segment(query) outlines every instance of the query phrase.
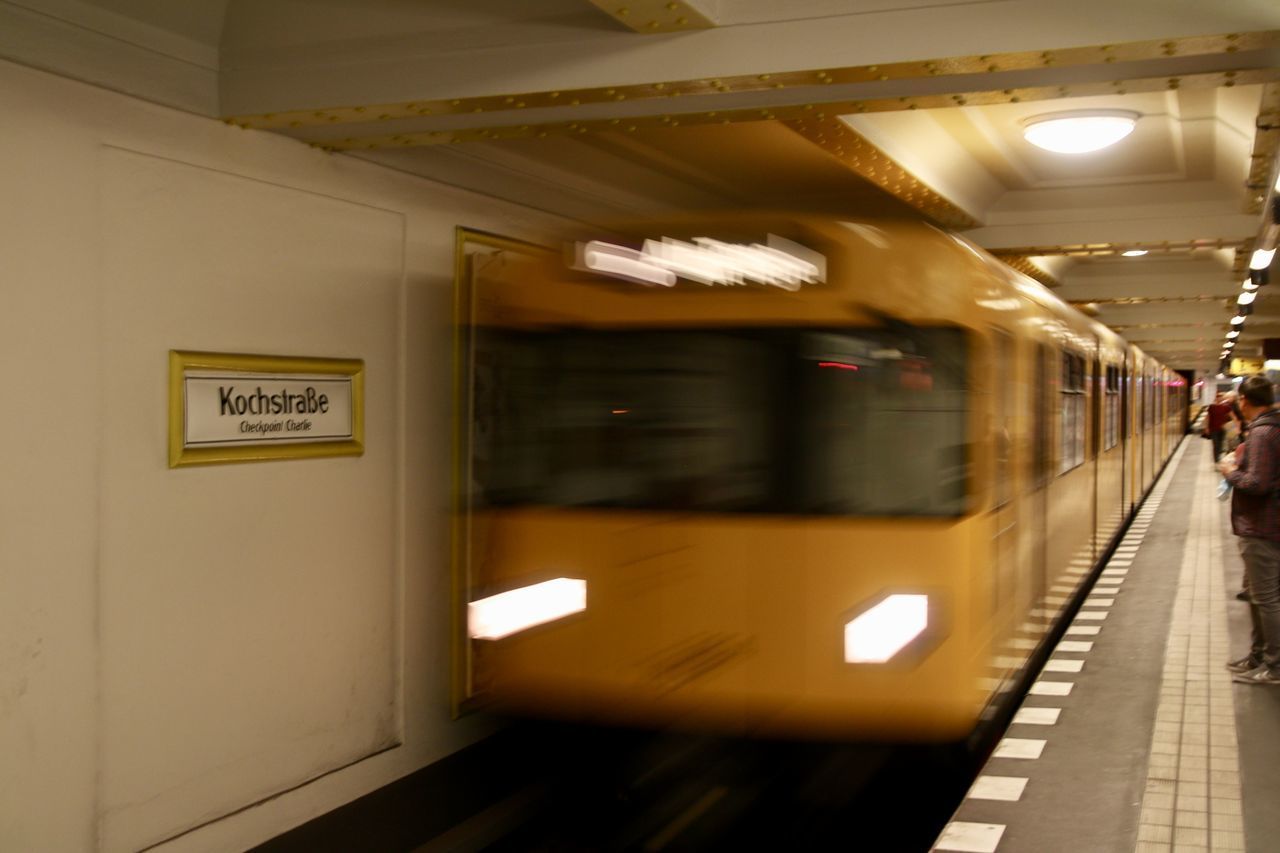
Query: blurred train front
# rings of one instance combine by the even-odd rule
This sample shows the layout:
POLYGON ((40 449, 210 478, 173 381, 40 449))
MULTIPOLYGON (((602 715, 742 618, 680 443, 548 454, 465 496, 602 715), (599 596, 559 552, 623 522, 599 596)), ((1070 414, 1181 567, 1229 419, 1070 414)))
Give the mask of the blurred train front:
POLYGON ((954 237, 914 222, 840 222, 746 219, 695 221, 582 237, 567 257, 494 263, 476 271, 468 312, 470 426, 463 460, 466 507, 459 524, 459 582, 466 592, 465 691, 468 700, 581 721, 693 726, 740 734, 951 741, 971 733, 1002 680, 1012 678, 1027 655, 1010 661, 1002 646, 1044 596, 1043 536, 1028 523, 1037 482, 1031 383, 1034 347, 1081 331, 1028 296, 1015 275, 954 237), (760 250, 784 253, 818 272, 745 267, 760 250))

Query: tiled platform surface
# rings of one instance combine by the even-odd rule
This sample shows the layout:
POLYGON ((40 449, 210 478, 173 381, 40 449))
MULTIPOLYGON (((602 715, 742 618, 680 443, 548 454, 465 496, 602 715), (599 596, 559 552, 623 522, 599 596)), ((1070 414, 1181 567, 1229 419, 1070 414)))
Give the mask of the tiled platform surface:
POLYGON ((1000 743, 933 849, 974 853, 1199 853, 1203 851, 1280 852, 1280 689, 1233 684, 1223 664, 1248 650, 1248 606, 1234 598, 1243 571, 1229 520, 1229 505, 1214 498, 1218 477, 1211 464, 1209 442, 1187 438, 1163 474, 1000 743))

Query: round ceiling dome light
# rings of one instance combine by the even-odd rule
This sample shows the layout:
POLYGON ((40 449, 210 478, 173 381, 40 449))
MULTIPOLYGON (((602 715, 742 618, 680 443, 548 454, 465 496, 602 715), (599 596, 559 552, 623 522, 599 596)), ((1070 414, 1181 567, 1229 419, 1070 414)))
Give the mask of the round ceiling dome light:
POLYGON ((1025 139, 1038 147, 1052 152, 1070 154, 1086 153, 1102 149, 1121 141, 1133 131, 1140 114, 1134 111, 1118 110, 1079 110, 1037 115, 1023 121, 1025 139))

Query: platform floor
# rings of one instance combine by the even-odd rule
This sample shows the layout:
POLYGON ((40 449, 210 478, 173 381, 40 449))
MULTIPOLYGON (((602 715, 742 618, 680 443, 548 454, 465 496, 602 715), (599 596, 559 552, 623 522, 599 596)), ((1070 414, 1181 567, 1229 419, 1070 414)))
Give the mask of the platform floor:
POLYGON ((1280 851, 1280 688, 1234 684, 1224 663, 1249 651, 1249 607, 1237 599, 1243 568, 1230 526, 1229 502, 1218 501, 1209 442, 1190 437, 1183 441, 1014 718, 1013 723, 932 849, 973 853, 1058 853, 1246 851, 1280 851))

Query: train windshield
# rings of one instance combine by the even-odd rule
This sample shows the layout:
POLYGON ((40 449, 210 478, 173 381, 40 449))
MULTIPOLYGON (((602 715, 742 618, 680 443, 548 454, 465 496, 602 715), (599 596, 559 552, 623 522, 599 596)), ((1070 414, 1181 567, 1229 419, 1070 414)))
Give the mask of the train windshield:
POLYGON ((824 515, 960 515, 965 509, 967 458, 966 334, 956 328, 917 328, 898 325, 891 329, 715 329, 518 332, 477 328, 472 393, 471 492, 477 506, 547 506, 824 515))

